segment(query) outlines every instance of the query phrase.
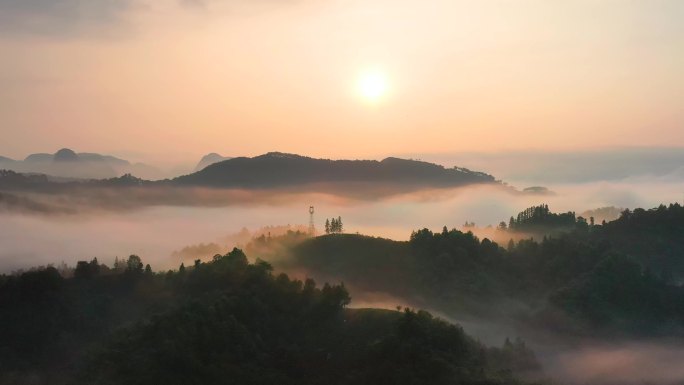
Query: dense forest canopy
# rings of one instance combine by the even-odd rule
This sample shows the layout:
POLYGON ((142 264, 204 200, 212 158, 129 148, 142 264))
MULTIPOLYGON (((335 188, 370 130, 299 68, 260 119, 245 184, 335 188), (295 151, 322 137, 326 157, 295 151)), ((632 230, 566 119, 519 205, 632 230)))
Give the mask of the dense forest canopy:
MULTIPOLYGON (((521 228, 532 228, 548 234, 500 245, 485 238, 480 240, 473 233, 444 228, 440 233, 425 229, 414 231, 408 243, 351 234, 320 237, 297 243, 290 248, 291 258, 276 258, 278 266, 285 268, 304 267, 327 277, 338 277, 361 291, 375 291, 411 298, 424 306, 449 309, 451 313, 496 316, 515 316, 523 323, 538 323, 541 328, 554 328, 570 334, 652 336, 684 333, 684 289, 679 285, 684 277, 684 210, 678 203, 647 210, 624 211, 619 219, 602 225, 574 217, 574 213, 554 214, 544 205, 525 210, 514 223, 511 236, 521 228), (507 304, 524 304, 526 311, 520 314, 520 305, 509 311, 507 304)), ((262 246, 262 256, 269 258, 268 250, 262 246)))
POLYGON ((271 265, 262 261, 250 264, 242 250, 235 249, 226 255, 217 255, 209 262, 196 261, 194 265, 172 271, 156 273, 135 254, 111 267, 93 261, 78 263, 71 278, 65 278, 52 266, 0 279, 0 383, 115 384, 355 384, 517 384, 514 375, 534 372, 540 369, 533 354, 522 341, 506 341, 501 348, 488 348, 466 335, 461 328, 438 319, 423 311, 352 310, 345 307, 351 302, 344 285, 317 285, 310 279, 303 281, 272 273, 271 265))
POLYGON ((484 320, 498 319, 563 338, 588 337, 604 339, 684 336, 684 262, 684 208, 677 203, 652 209, 625 210, 616 221, 601 224, 584 221, 571 214, 553 214, 545 204, 523 211, 512 228, 499 229, 514 234, 520 225, 564 230, 503 245, 455 229, 415 230, 407 242, 336 232, 314 238, 300 231, 257 237, 244 249, 256 260, 252 264, 240 249, 167 272, 156 272, 136 254, 107 266, 96 259, 78 262, 74 268, 49 266, 0 277, 0 383, 112 384, 187 383, 304 384, 511 384, 538 378, 542 372, 533 352, 520 339, 506 340, 500 348, 487 347, 465 334, 461 328, 423 311, 400 307, 396 310, 350 309, 351 293, 382 292, 421 306, 440 309, 443 313, 484 320), (346 284, 317 286, 312 279, 293 279, 277 271, 300 270, 346 284))

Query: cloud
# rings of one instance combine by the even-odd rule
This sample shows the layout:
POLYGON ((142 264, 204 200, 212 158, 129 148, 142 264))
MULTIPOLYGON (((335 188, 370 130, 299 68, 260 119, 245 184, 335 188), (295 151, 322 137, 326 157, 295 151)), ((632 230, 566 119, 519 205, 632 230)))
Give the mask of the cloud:
POLYGON ((684 374, 684 368, 680 364, 684 358, 684 348, 679 345, 674 345, 667 343, 627 343, 622 346, 608 347, 595 347, 562 353, 556 363, 552 364, 551 370, 556 375, 573 384, 654 384, 680 384, 684 374))
POLYGON ((223 246, 213 242, 209 243, 203 243, 186 246, 179 250, 173 251, 171 255, 176 259, 184 260, 188 260, 200 258, 204 258, 212 256, 218 254, 222 254, 226 253, 229 249, 225 246, 223 246))
POLYGON ((137 4, 136 0, 0 0, 0 35, 20 35, 65 36, 80 34, 86 32, 98 35, 108 35, 116 32, 117 27, 126 22, 125 17, 127 11, 137 4))
POLYGON ((516 183, 541 184, 566 183, 587 183, 605 181, 645 182, 649 180, 674 183, 684 181, 684 148, 678 147, 665 148, 649 147, 611 148, 597 150, 557 151, 515 151, 492 153, 428 154, 416 156, 423 159, 450 166, 455 164, 473 169, 484 170, 505 181, 516 183))
MULTIPOLYGON (((222 1, 200 0, 168 0, 168 3, 160 0, 0 0, 0 38, 10 36, 35 36, 56 38, 73 37, 116 37, 127 34, 133 28, 132 17, 135 11, 157 9, 162 9, 169 4, 185 10, 207 10, 211 4, 248 4, 250 0, 226 0, 222 1)), ((260 3, 269 3, 269 0, 261 0, 260 3)))

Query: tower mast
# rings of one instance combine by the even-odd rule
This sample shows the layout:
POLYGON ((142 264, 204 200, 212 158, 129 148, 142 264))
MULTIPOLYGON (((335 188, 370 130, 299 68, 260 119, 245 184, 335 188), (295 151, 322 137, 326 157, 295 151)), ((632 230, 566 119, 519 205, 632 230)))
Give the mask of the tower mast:
POLYGON ((309 235, 314 237, 315 233, 314 214, 314 206, 310 206, 309 209, 310 218, 309 223, 309 235))

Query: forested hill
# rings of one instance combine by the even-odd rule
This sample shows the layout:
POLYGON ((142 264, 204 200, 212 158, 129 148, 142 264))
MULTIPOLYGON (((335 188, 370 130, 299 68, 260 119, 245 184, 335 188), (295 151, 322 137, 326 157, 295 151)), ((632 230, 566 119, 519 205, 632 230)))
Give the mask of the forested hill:
POLYGON ((234 158, 213 164, 195 173, 173 179, 173 184, 198 186, 251 188, 262 188, 321 183, 335 183, 366 182, 379 184, 416 185, 424 187, 441 187, 488 183, 496 183, 495 179, 490 175, 461 168, 448 168, 438 165, 420 161, 395 158, 387 158, 381 161, 367 160, 339 160, 317 159, 296 155, 273 152, 251 158, 245 157, 234 158))
MULTIPOLYGON (((485 238, 481 240, 471 233, 445 228, 439 233, 424 229, 413 232, 408 243, 351 234, 336 234, 313 238, 290 247, 290 259, 276 259, 280 268, 304 269, 314 275, 342 280, 360 292, 382 292, 457 316, 468 314, 478 317, 517 319, 531 327, 561 330, 569 335, 582 334, 609 338, 616 335, 647 336, 684 335, 684 288, 680 284, 684 278, 684 208, 677 203, 648 210, 625 211, 618 220, 601 225, 574 218, 574 213, 548 216, 554 218, 571 217, 572 227, 567 226, 567 230, 538 240, 525 239, 502 246, 485 238)), ((255 242, 246 248, 268 259, 268 246, 255 242)), ((283 243, 274 238, 273 243, 283 243)))
POLYGON ((432 317, 428 312, 407 309, 399 311, 345 309, 351 300, 344 285, 324 285, 318 288, 313 280, 294 280, 283 274, 273 274, 270 264, 259 261, 251 265, 242 251, 236 249, 225 255, 216 255, 212 261, 157 274, 136 255, 109 267, 95 260, 79 262, 75 271, 59 271, 50 267, 11 276, 0 276, 0 384, 247 384, 271 385, 374 384, 473 384, 486 385, 521 384, 513 376, 535 371, 539 368, 534 355, 521 341, 503 343, 503 348, 488 348, 466 335, 461 328, 432 317))

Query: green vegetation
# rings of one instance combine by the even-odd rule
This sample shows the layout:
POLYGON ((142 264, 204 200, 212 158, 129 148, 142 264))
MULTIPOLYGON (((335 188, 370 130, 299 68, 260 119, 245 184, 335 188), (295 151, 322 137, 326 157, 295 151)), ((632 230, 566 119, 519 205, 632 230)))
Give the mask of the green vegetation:
POLYGON ((0 278, 0 383, 101 384, 476 384, 516 384, 515 375, 539 369, 534 356, 522 343, 506 343, 501 349, 487 348, 466 335, 461 328, 438 319, 423 311, 346 310, 351 298, 343 285, 328 285, 318 288, 313 280, 293 280, 284 274, 274 275, 270 265, 262 261, 250 264, 242 251, 235 249, 226 255, 217 255, 209 262, 196 261, 194 266, 164 273, 154 273, 138 256, 132 256, 110 269, 96 260, 78 263, 72 278, 65 278, 53 267, 0 278))
MULTIPOLYGON (((436 318, 424 311, 405 310, 349 309, 350 297, 345 285, 316 285, 312 279, 298 280, 273 272, 272 265, 259 259, 250 264, 241 249, 174 271, 156 273, 137 256, 116 260, 111 268, 95 260, 78 262, 72 271, 50 267, 0 277, 0 384, 224 384, 514 384, 537 375, 540 368, 531 350, 520 339, 506 341, 501 348, 488 348, 465 334, 461 328, 436 318)), ((543 204, 526 212, 514 226, 552 227, 567 221, 567 230, 537 239, 524 239, 505 248, 487 239, 444 227, 440 233, 425 229, 414 231, 408 241, 401 242, 352 234, 334 234, 311 238, 300 232, 258 237, 246 248, 252 256, 270 259, 279 269, 305 270, 315 276, 347 283, 356 293, 379 292, 461 317, 488 320, 505 319, 508 325, 552 332, 555 336, 628 337, 684 336, 684 289, 679 283, 684 276, 684 208, 675 204, 647 210, 624 211, 618 220, 601 225, 588 223, 568 214, 553 214, 543 204)))
POLYGON ((325 233, 328 234, 337 234, 342 233, 344 232, 343 225, 341 217, 335 218, 334 217, 330 219, 326 219, 325 226, 325 233))
POLYGON ((684 335, 684 289, 679 284, 684 276, 684 210, 678 203, 649 210, 625 211, 619 219, 604 225, 591 224, 571 214, 553 214, 543 205, 528 209, 513 221, 513 228, 533 228, 554 234, 539 240, 524 239, 516 243, 512 241, 504 248, 487 239, 480 240, 470 232, 464 233, 453 229, 435 233, 427 229, 414 231, 408 243, 357 235, 325 236, 305 241, 291 248, 288 263, 278 262, 284 268, 306 268, 318 276, 341 279, 359 291, 383 292, 452 314, 512 318, 529 326, 568 333, 608 337, 616 335, 647 336, 684 335), (558 230, 559 226, 565 226, 565 232, 552 232, 544 229, 558 230))
POLYGON ((508 225, 508 229, 513 231, 530 232, 546 231, 565 228, 566 229, 574 227, 579 223, 587 223, 582 217, 577 218, 574 212, 557 214, 550 211, 548 205, 543 204, 538 206, 531 207, 519 213, 515 218, 511 217, 508 225))

